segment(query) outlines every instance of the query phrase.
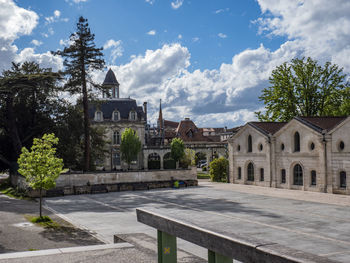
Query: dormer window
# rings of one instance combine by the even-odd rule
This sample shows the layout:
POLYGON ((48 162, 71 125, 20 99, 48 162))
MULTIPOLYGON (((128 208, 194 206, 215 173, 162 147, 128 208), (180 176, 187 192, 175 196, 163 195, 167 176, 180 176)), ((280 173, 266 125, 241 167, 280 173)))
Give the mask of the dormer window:
POLYGON ((112 115, 112 120, 115 121, 119 121, 120 120, 120 116, 118 111, 114 111, 112 115))
POLYGON ((130 120, 134 120, 132 121, 136 120, 136 112, 135 111, 131 111, 129 116, 130 120))
POLYGON ((192 138, 193 136, 192 130, 189 130, 188 135, 188 137, 192 138))
POLYGON ((103 121, 103 116, 101 111, 96 111, 95 114, 95 121, 103 121))

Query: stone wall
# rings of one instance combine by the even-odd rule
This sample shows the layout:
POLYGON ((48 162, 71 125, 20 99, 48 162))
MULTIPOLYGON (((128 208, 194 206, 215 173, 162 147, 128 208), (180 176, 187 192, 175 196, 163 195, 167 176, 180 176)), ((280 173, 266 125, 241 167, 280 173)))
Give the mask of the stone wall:
MULTIPOLYGON (((78 194, 89 194, 122 191, 146 190, 158 188, 165 188, 172 187, 174 181, 181 181, 180 186, 198 186, 196 166, 190 169, 176 170, 146 171, 110 172, 106 173, 62 174, 56 181, 56 188, 44 192, 44 196, 54 196, 78 194)), ((15 183, 20 189, 27 190, 29 196, 36 197, 38 196, 38 191, 34 191, 28 187, 23 177, 19 176, 15 178, 15 183)))

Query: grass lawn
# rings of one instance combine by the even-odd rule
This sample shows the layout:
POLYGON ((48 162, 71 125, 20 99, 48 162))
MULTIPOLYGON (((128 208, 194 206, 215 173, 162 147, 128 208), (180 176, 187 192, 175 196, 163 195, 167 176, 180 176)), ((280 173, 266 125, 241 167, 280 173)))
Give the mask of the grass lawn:
POLYGON ((7 179, 6 181, 0 184, 0 191, 1 193, 13 198, 25 200, 33 200, 33 199, 29 197, 23 192, 18 191, 17 189, 12 187, 7 179))
POLYGON ((197 179, 210 179, 210 178, 209 174, 200 172, 197 172, 197 179))

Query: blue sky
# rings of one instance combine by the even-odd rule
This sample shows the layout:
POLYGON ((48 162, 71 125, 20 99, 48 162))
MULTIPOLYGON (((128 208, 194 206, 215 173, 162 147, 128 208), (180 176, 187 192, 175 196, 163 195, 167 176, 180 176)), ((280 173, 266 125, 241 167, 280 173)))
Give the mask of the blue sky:
MULTIPOLYGON (((262 89, 268 86, 268 77, 276 66, 295 57, 311 56, 322 63, 329 61, 339 64, 347 74, 350 70, 349 56, 350 52, 350 1, 342 0, 328 1, 324 0, 292 1, 264 0, 222 0, 218 1, 200 0, 62 0, 50 1, 0 0, 0 71, 8 68, 11 61, 35 60, 43 66, 62 70, 62 59, 51 55, 49 51, 63 48, 69 36, 74 31, 79 15, 88 18, 97 46, 105 48, 104 53, 107 66, 113 69, 121 85, 121 96, 136 98, 139 104, 148 100, 149 108, 149 119, 155 123, 160 98, 163 102, 165 118, 176 121, 189 117, 201 127, 233 127, 255 119, 254 111, 263 109, 263 105, 258 99, 262 89)), ((95 81, 102 81, 106 72, 94 72, 95 81)))

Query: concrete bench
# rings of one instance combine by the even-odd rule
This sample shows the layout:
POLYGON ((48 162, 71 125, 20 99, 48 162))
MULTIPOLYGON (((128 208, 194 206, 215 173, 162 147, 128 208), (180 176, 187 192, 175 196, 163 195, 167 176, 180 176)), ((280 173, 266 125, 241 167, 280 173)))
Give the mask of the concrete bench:
POLYGON ((138 221, 157 229, 158 245, 158 263, 173 263, 177 262, 177 250, 176 237, 180 238, 205 248, 208 249, 208 263, 224 263, 233 262, 233 259, 246 263, 301 263, 326 263, 337 262, 320 256, 286 247, 274 242, 266 242, 262 240, 248 238, 233 234, 224 235, 211 230, 207 230, 204 226, 198 226, 193 224, 169 217, 164 214, 152 209, 136 209, 138 221))

